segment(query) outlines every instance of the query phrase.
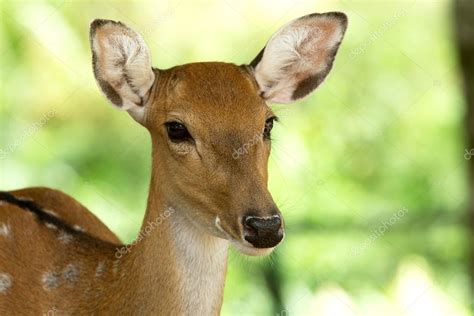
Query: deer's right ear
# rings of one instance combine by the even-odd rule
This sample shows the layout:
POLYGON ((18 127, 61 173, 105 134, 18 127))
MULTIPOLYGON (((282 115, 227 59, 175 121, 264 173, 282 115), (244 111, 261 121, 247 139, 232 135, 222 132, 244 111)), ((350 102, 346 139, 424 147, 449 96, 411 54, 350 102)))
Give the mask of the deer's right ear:
POLYGON ((93 69, 96 80, 101 89, 110 102, 121 109, 136 112, 140 111, 144 106, 144 102, 149 94, 155 78, 155 74, 152 70, 150 52, 142 37, 137 33, 120 22, 97 19, 91 23, 90 30, 90 38, 93 60, 93 69))

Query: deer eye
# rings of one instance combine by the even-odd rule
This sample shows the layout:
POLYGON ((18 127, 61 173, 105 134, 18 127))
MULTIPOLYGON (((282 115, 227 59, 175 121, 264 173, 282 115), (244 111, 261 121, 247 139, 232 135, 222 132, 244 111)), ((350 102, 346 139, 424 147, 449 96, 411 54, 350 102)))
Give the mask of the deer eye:
POLYGON ((268 139, 268 141, 271 137, 271 131, 273 127, 274 123, 274 121, 278 121, 277 117, 270 117, 270 118, 266 120, 264 129, 263 134, 264 139, 268 139))
POLYGON ((167 129, 167 133, 169 138, 172 142, 177 142, 190 141, 193 139, 192 138, 186 127, 181 123, 173 121, 171 122, 164 123, 167 129))

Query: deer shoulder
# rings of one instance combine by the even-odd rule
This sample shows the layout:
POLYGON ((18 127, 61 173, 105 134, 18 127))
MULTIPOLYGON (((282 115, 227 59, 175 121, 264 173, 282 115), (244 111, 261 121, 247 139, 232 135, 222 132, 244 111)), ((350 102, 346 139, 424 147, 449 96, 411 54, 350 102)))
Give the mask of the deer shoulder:
MULTIPOLYGON (((33 187, 9 192, 18 199, 35 203, 38 207, 46 213, 56 218, 76 230, 88 233, 90 235, 105 241, 117 244, 121 243, 118 237, 90 211, 78 201, 70 196, 58 190, 41 187, 33 187)), ((3 203, 3 207, 14 207, 9 203, 3 203)), ((25 210, 18 210, 18 205, 16 212, 25 212, 25 210)), ((43 225, 47 225, 47 222, 42 222, 43 225)), ((17 217, 18 214, 11 214, 17 217)), ((0 219, 2 215, 0 212, 0 219)))
POLYGON ((25 315, 30 314, 34 311, 49 315, 58 311, 69 313, 78 313, 78 308, 68 303, 74 301, 81 306, 80 311, 87 313, 105 309, 103 300, 96 300, 97 296, 103 296, 103 284, 111 284, 117 275, 119 267, 116 261, 115 253, 120 246, 120 240, 103 223, 76 200, 58 190, 43 188, 30 188, 8 192, 0 192, 0 315, 15 310, 18 314, 25 315))

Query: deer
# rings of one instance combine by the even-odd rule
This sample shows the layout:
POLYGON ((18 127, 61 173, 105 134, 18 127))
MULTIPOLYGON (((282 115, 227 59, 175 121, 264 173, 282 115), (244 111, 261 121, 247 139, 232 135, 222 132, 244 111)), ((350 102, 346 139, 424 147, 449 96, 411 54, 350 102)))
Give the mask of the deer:
POLYGON ((121 22, 96 18, 90 25, 90 39, 93 73, 99 88, 113 106, 128 113, 134 120, 148 130, 152 143, 151 176, 147 206, 139 238, 132 244, 125 244, 91 212, 72 197, 58 190, 42 187, 0 192, 0 315, 13 314, 170 315, 219 315, 222 305, 229 247, 233 246, 245 256, 268 256, 284 238, 284 220, 268 189, 268 161, 271 149, 271 131, 277 118, 271 108, 272 103, 290 104, 309 95, 322 83, 331 69, 348 24, 346 15, 340 11, 306 15, 289 22, 272 35, 264 47, 250 63, 242 65, 222 62, 196 62, 164 69, 152 68, 150 50, 141 35, 121 22), (239 152, 251 139, 252 145, 239 152))

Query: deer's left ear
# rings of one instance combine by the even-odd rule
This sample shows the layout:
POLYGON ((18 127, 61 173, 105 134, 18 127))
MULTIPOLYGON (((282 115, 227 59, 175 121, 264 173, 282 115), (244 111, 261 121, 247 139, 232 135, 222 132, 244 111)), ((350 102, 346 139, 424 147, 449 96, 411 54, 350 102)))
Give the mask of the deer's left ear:
POLYGON ((259 86, 261 95, 270 102, 279 103, 290 103, 311 93, 326 77, 332 67, 334 59, 347 27, 347 18, 345 14, 338 12, 331 12, 322 14, 313 14, 301 17, 289 23, 276 32, 270 39, 264 48, 250 65, 253 69, 255 78, 259 86))

